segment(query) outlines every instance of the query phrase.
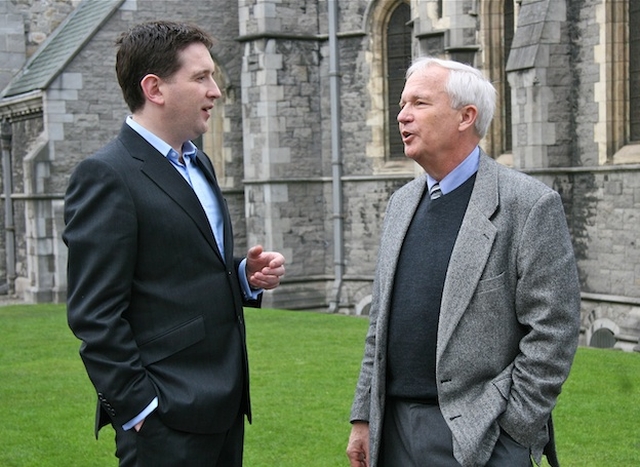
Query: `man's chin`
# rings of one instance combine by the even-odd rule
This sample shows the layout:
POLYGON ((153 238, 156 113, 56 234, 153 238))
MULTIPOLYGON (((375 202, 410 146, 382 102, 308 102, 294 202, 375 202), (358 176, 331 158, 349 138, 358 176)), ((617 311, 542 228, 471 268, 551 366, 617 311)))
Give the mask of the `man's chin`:
POLYGON ((405 147, 404 153, 405 157, 412 160, 417 161, 417 153, 405 147))

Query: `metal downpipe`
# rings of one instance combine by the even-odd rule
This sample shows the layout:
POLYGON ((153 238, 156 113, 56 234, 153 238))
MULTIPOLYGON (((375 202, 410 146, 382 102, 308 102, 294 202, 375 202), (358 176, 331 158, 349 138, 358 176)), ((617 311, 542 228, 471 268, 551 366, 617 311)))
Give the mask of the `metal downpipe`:
POLYGON ((13 216, 12 183, 12 173, 11 154, 12 134, 11 125, 8 120, 3 120, 0 128, 2 159, 3 183, 4 207, 5 247, 6 255, 6 284, 0 285, 0 292, 10 294, 14 292, 14 284, 16 275, 15 266, 15 227, 13 224, 14 214, 13 216))
POLYGON ((340 85, 339 58, 337 38, 338 16, 338 0, 328 0, 329 59, 330 98, 331 114, 331 141, 332 163, 332 187, 334 258, 334 280, 329 307, 329 312, 334 313, 339 311, 341 290, 343 282, 344 266, 343 211, 343 199, 342 172, 343 164, 341 151, 340 106, 340 85))

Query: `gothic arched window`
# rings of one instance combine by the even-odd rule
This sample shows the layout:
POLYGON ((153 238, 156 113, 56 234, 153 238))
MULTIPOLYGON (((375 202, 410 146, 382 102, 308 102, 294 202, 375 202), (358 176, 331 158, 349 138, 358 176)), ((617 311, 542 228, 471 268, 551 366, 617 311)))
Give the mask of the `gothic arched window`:
POLYGON ((482 34, 483 60, 484 69, 497 91, 498 98, 494 118, 485 139, 482 144, 487 153, 497 158, 503 163, 508 165, 512 164, 511 155, 513 148, 512 101, 512 91, 508 80, 507 65, 517 27, 517 19, 519 11, 519 2, 515 0, 493 0, 480 2, 482 21, 482 34))
POLYGON ((194 142, 199 147, 206 153, 211 160, 215 170, 219 185, 222 187, 232 186, 233 181, 228 177, 224 154, 225 154, 224 138, 225 118, 225 105, 232 104, 233 98, 228 92, 227 79, 223 69, 216 62, 216 68, 218 71, 215 76, 216 82, 222 93, 222 94, 211 111, 211 116, 209 120, 209 130, 194 142))
POLYGON ((629 79, 629 116, 630 132, 629 136, 630 142, 640 142, 640 28, 636 27, 640 24, 640 2, 636 1, 629 1, 629 79))
POLYGON ((386 57, 387 81, 387 135, 390 160, 404 159, 404 147, 398 130, 397 117, 399 109, 398 105, 404 84, 406 70, 411 65, 411 56, 412 31, 409 24, 411 17, 410 5, 400 2, 390 15, 387 25, 386 57))
POLYGON ((503 21, 503 58, 501 66, 503 76, 502 109, 503 124, 502 127, 502 153, 510 153, 512 150, 512 120, 511 116, 512 110, 511 89, 507 77, 505 67, 511 48, 515 31, 515 16, 513 0, 504 0, 503 21))
POLYGON ((626 164, 637 164, 640 159, 640 30, 637 26, 640 22, 640 2, 633 0, 624 0, 626 4, 619 0, 607 0, 605 4, 606 20, 605 27, 606 37, 611 39, 606 43, 606 57, 601 63, 602 74, 607 80, 607 93, 599 100, 600 112, 606 114, 606 121, 600 124, 606 130, 599 133, 605 135, 597 140, 602 148, 599 157, 601 163, 626 164))

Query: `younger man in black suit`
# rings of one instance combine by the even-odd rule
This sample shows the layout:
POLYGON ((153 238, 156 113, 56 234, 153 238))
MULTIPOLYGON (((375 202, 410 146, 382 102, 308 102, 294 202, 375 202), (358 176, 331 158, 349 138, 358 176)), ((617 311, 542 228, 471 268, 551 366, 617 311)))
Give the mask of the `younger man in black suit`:
POLYGON ((233 236, 229 214, 209 159, 190 142, 205 132, 212 107, 221 94, 214 79, 215 67, 209 51, 213 41, 207 33, 194 26, 169 22, 150 22, 134 27, 118 39, 116 73, 131 113, 115 140, 78 165, 71 177, 65 199, 65 229, 63 238, 68 247, 68 320, 73 333, 83 342, 79 351, 99 397, 96 431, 109 422, 114 426, 120 467, 196 466, 241 467, 245 413, 250 420, 248 371, 243 306, 260 306, 261 290, 277 288, 284 273, 284 257, 278 252, 265 252, 260 245, 249 249, 246 258, 233 258, 233 236))

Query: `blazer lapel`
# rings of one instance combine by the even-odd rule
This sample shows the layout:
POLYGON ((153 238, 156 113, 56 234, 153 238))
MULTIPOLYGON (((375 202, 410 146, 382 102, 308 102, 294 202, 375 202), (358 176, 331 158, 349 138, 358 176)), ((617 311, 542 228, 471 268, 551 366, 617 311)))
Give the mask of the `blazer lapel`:
POLYGON ((393 196, 392 203, 387 210, 384 226, 384 231, 381 236, 382 242, 379 249, 380 258, 377 267, 378 272, 377 279, 380 283, 380 297, 381 303, 380 310, 389 310, 396 268, 403 242, 416 210, 426 189, 426 182, 424 177, 419 177, 406 185, 393 196))
POLYGON ((457 324, 470 303, 491 251, 496 234, 496 230, 490 219, 497 208, 499 203, 497 171, 497 163, 481 152, 480 164, 471 196, 450 260, 444 285, 438 332, 437 360, 439 360, 457 324))
POLYGON ((141 171, 149 178, 177 204, 193 221, 215 251, 219 253, 205 213, 194 191, 179 173, 173 168, 168 160, 125 123, 121 132, 120 136, 124 142, 124 146, 129 152, 132 157, 142 161, 141 171))

